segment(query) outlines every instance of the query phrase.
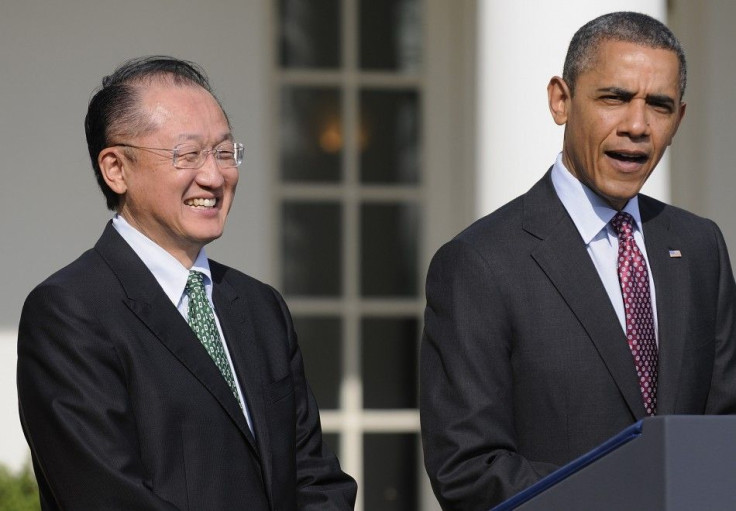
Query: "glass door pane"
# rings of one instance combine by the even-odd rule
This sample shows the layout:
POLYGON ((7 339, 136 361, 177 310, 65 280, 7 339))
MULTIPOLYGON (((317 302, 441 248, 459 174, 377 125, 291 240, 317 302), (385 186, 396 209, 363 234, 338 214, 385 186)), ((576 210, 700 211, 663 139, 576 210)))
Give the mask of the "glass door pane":
POLYGON ((364 435, 364 447, 365 457, 364 461, 365 481, 363 489, 364 495, 364 509, 371 511, 375 510, 388 511, 408 511, 417 509, 418 501, 418 486, 417 461, 419 438, 417 434, 409 433, 379 433, 364 435))
POLYGON ((367 70, 398 71, 398 72, 415 71, 420 68, 422 53, 422 32, 419 0, 360 0, 359 24, 360 40, 360 68, 367 70))
POLYGON ((420 158, 419 137, 420 133, 419 96, 417 90, 363 90, 360 95, 360 178, 361 182, 374 184, 383 183, 417 183, 419 179, 420 158))
POLYGON ((419 211, 415 203, 364 203, 361 207, 361 244, 360 248, 361 268, 361 294, 366 297, 418 296, 418 251, 419 211))
POLYGON ((338 68, 340 64, 340 48, 342 43, 340 25, 342 1, 338 0, 280 0, 278 12, 279 42, 279 63, 282 68, 338 68))
POLYGON ((341 94, 338 88, 287 86, 283 86, 281 92, 281 114, 279 122, 280 144, 280 160, 281 176, 285 182, 338 182, 342 175, 342 153, 343 145, 341 101, 341 94))
POLYGON ((361 326, 361 359, 363 390, 363 406, 367 409, 409 409, 418 407, 418 390, 417 385, 418 371, 417 366, 419 330, 419 320, 415 317, 379 317, 364 317, 361 326))
POLYGON ((340 296, 342 288, 342 206, 335 202, 314 202, 284 201, 282 205, 282 242, 280 251, 282 271, 282 290, 286 295, 340 296))

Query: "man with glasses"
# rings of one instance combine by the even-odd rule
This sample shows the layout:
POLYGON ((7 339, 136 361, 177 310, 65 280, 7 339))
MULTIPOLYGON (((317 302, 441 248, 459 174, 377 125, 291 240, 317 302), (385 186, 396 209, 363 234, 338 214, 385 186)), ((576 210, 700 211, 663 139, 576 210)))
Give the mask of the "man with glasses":
POLYGON ((238 168, 243 158, 243 145, 233 140, 229 123, 202 70, 192 63, 167 57, 148 57, 129 61, 106 78, 90 102, 85 123, 88 146, 97 181, 114 216, 94 248, 32 290, 24 306, 19 329, 18 384, 21 421, 31 449, 43 510, 119 510, 352 510, 357 487, 322 441, 317 405, 305 380, 301 355, 287 308, 277 291, 235 270, 207 259, 204 246, 221 236, 238 180, 238 168))

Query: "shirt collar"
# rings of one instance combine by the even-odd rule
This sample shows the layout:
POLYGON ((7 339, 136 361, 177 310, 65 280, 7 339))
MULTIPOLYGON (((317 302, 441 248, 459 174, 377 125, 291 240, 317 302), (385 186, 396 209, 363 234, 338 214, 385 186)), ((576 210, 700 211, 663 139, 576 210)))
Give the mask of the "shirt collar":
MULTIPOLYGON (((605 228, 617 212, 600 197, 576 178, 565 166, 562 160, 562 153, 560 153, 553 166, 551 176, 554 188, 557 194, 574 223, 586 245, 590 243, 598 234, 601 230, 605 228)), ((638 196, 633 196, 622 210, 632 215, 636 223, 638 231, 643 233, 643 229, 638 202, 638 196)))
MULTIPOLYGON (((173 256, 160 246, 132 226, 121 215, 117 214, 112 219, 113 226, 116 230, 131 247, 153 275, 165 293, 175 306, 178 306, 184 291, 190 270, 185 267, 173 256)), ((211 298, 212 281, 210 269, 204 246, 198 254, 191 269, 201 272, 206 276, 204 280, 207 293, 211 298)))

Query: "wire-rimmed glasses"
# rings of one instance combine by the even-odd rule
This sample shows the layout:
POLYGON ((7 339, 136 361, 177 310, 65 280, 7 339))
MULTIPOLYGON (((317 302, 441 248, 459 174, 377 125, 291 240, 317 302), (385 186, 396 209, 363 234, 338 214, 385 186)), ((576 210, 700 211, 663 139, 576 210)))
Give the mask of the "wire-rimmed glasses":
POLYGON ((242 143, 232 142, 224 142, 215 147, 207 149, 194 144, 182 144, 171 149, 147 147, 121 143, 113 144, 112 146, 126 147, 136 149, 155 152, 160 151, 171 153, 173 166, 178 169, 198 169, 203 166, 209 154, 212 154, 219 168, 236 168, 240 166, 243 160, 244 151, 244 147, 242 143))

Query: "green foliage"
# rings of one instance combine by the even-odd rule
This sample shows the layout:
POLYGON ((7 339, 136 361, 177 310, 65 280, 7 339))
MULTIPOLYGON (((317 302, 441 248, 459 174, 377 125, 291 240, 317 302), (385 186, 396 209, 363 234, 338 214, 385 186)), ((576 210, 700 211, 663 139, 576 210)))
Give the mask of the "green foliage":
POLYGON ((18 473, 13 473, 5 467, 0 466, 0 511, 40 511, 39 497, 37 484, 34 476, 31 470, 28 466, 18 473))

